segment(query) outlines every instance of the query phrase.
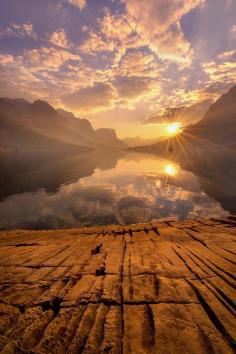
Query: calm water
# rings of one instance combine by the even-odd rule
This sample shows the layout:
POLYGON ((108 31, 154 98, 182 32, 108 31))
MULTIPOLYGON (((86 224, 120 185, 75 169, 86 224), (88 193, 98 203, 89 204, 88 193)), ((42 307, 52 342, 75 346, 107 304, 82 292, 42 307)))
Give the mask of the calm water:
POLYGON ((190 163, 182 158, 176 161, 172 158, 143 154, 120 152, 109 154, 95 152, 83 155, 49 159, 23 158, 8 158, 2 161, 3 172, 0 182, 0 229, 21 228, 60 228, 96 225, 104 225, 116 223, 125 224, 144 222, 161 219, 178 219, 225 216, 230 212, 235 212, 236 198, 235 180, 236 174, 236 164, 233 156, 227 157, 221 155, 205 157, 202 153, 196 156, 196 161, 190 163))

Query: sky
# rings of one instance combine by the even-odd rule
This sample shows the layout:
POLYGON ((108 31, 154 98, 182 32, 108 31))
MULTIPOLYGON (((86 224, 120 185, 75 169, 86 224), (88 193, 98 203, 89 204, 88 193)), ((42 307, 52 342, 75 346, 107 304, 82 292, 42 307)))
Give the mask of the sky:
POLYGON ((217 98, 236 83, 236 0, 230 0, 7 0, 0 0, 0 97, 22 97, 32 102, 38 99, 46 100, 55 107, 73 112, 76 116, 89 119, 95 128, 104 127, 115 128, 119 137, 133 136, 150 137, 161 135, 161 125, 143 124, 151 117, 164 117, 167 110, 180 107, 188 107, 217 98))

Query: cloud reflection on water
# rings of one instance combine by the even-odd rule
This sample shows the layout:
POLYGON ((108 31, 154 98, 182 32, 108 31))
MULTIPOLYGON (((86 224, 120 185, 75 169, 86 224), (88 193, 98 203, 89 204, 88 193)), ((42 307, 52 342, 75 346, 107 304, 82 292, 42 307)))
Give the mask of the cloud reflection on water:
POLYGON ((51 193, 41 189, 35 192, 30 192, 13 195, 0 202, 0 228, 60 228, 95 225, 103 225, 116 223, 125 224, 150 221, 164 218, 181 219, 202 217, 221 216, 227 214, 213 198, 208 197, 201 187, 197 176, 190 172, 182 170, 178 166, 178 173, 167 176, 165 172, 167 166, 173 166, 172 162, 160 158, 140 155, 140 156, 127 155, 119 160, 115 167, 104 169, 96 168, 91 176, 80 178, 75 182, 65 185, 61 184, 57 191, 51 193))

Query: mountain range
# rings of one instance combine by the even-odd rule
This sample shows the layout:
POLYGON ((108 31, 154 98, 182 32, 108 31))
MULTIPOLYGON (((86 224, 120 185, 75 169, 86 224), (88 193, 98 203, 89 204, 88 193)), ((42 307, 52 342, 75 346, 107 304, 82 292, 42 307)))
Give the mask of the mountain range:
POLYGON ((38 100, 32 103, 20 98, 15 99, 7 98, 0 98, 0 151, 40 151, 49 152, 87 151, 96 148, 111 148, 116 149, 125 148, 126 144, 117 138, 115 130, 106 128, 94 129, 88 120, 75 117, 72 113, 60 109, 56 110, 49 104, 46 101, 38 100))
MULTIPOLYGON (((95 149, 124 149, 131 145, 131 149, 138 151, 156 153, 165 150, 168 142, 172 141, 172 146, 177 147, 179 140, 188 142, 195 146, 199 146, 205 142, 232 149, 236 148, 236 84, 208 108, 202 118, 194 124, 187 126, 182 133, 175 137, 167 140, 151 141, 145 140, 138 138, 130 138, 123 141, 117 138, 115 130, 106 128, 94 129, 88 120, 75 117, 72 113, 59 109, 55 109, 45 101, 39 100, 32 103, 20 98, 15 99, 7 98, 0 98, 0 152, 13 151, 36 152, 52 153, 56 152, 65 153, 78 151, 83 152, 95 149), (133 146, 136 144, 141 146, 133 146)), ((194 108, 194 112, 200 111, 198 106, 194 108)), ((204 107, 210 102, 205 102, 204 107)), ((203 106, 201 103, 201 111, 203 106)))

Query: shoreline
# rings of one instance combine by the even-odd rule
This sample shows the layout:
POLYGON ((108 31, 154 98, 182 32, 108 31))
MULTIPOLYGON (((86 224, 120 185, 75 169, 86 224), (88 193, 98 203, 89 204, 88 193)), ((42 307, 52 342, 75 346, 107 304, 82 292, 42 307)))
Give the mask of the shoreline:
POLYGON ((118 224, 101 225, 85 226, 72 227, 60 228, 41 228, 43 229, 37 228, 33 229, 29 228, 18 228, 0 229, 0 234, 5 232, 9 233, 10 232, 19 232, 23 231, 28 232, 40 232, 67 231, 72 231, 74 230, 79 231, 82 233, 93 232, 97 231, 98 232, 102 232, 107 230, 117 232, 117 233, 122 232, 128 232, 128 230, 141 230, 144 228, 150 229, 152 226, 163 227, 161 226, 180 227, 186 225, 187 222, 191 225, 201 224, 210 226, 212 223, 212 225, 216 222, 224 224, 229 224, 236 225, 236 215, 232 214, 228 214, 230 215, 223 217, 219 217, 188 219, 177 220, 175 219, 163 219, 155 221, 142 223, 136 223, 124 225, 118 224))

